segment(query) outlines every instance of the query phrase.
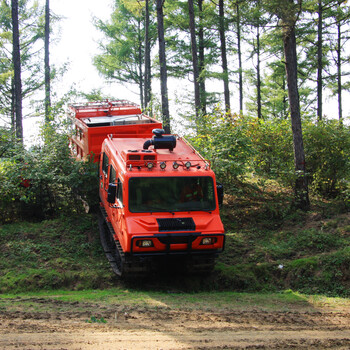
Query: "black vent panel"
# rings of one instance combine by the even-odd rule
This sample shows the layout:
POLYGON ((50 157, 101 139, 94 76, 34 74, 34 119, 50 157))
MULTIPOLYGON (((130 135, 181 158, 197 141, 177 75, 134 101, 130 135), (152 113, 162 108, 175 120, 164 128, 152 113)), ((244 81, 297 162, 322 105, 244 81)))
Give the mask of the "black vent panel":
POLYGON ((187 234, 186 236, 182 235, 167 235, 160 237, 161 236, 157 236, 158 240, 162 243, 167 245, 174 244, 191 244, 198 236, 199 235, 195 235, 187 234))
POLYGON ((157 220, 159 227, 159 232, 176 231, 195 231, 196 227, 193 218, 166 218, 164 219, 157 219, 157 220))

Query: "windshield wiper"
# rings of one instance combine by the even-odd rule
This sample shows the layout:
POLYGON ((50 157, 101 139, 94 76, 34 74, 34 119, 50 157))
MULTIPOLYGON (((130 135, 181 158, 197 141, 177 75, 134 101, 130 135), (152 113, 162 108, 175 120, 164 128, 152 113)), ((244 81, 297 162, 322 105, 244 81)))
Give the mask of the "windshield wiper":
POLYGON ((174 211, 172 211, 167 209, 156 207, 150 206, 146 207, 148 208, 150 212, 168 212, 174 214, 174 211))

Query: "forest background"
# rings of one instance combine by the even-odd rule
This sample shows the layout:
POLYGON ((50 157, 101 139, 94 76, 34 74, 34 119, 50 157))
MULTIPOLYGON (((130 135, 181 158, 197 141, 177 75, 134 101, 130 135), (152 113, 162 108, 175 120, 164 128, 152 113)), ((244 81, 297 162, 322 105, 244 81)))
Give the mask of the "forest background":
MULTIPOLYGON (((224 184, 226 191, 226 210, 230 211, 250 190, 283 194, 285 200, 268 208, 267 214, 284 218, 300 210, 308 211, 320 203, 336 203, 340 213, 348 212, 350 204, 350 138, 348 117, 343 110, 344 100, 349 92, 349 7, 346 1, 318 0, 193 1, 118 1, 114 2, 109 21, 94 18, 94 24, 102 34, 93 62, 100 75, 106 79, 137 87, 142 108, 147 113, 162 119, 165 129, 184 133, 202 154, 210 160, 219 180, 224 184), (323 111, 327 96, 335 96, 338 118, 330 120, 323 111), (175 96, 169 96, 169 82, 185 87, 175 96), (220 84, 222 92, 214 91, 220 84)), ((40 220, 83 210, 79 198, 83 198, 93 205, 98 199, 94 180, 96 172, 93 164, 76 162, 69 156, 68 137, 71 131, 66 109, 68 103, 85 100, 115 99, 119 96, 107 95, 97 89, 87 92, 69 88, 65 91, 55 91, 55 82, 66 72, 67 66, 57 67, 50 65, 50 46, 61 19, 50 11, 50 2, 3 0, 1 4, 0 32, 0 102, 2 126, 0 130, 0 197, 1 221, 5 223, 28 218, 40 220), (43 120, 39 139, 28 148, 23 141, 23 118, 30 115, 41 116, 43 120), (30 178, 30 187, 24 182, 30 178)))

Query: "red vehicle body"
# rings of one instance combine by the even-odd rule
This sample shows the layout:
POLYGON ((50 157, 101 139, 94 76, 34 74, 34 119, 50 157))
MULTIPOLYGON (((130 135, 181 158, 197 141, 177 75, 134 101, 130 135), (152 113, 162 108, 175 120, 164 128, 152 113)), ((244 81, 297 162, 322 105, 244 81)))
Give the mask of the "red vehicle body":
POLYGON ((124 100, 118 100, 116 101, 90 102, 86 103, 70 105, 70 113, 74 121, 75 129, 75 134, 71 140, 72 149, 77 158, 87 159, 89 156, 93 157, 94 161, 98 161, 102 144, 107 135, 115 133, 122 134, 134 134, 139 132, 146 133, 151 133, 152 129, 161 127, 161 123, 143 114, 139 106, 131 102, 124 100), (143 125, 140 129, 134 127, 139 124, 143 125))
POLYGON ((140 272, 150 269, 155 260, 164 259, 174 259, 180 263, 184 262, 195 269, 205 271, 213 267, 215 258, 224 248, 225 236, 219 213, 219 203, 222 198, 222 186, 216 184, 215 176, 210 167, 210 162, 206 160, 184 139, 175 135, 165 135, 160 122, 141 114, 129 117, 129 104, 125 110, 119 106, 118 125, 100 125, 106 122, 106 118, 114 118, 114 114, 109 114, 99 109, 95 115, 90 111, 91 105, 86 108, 89 117, 84 116, 84 109, 80 105, 76 122, 79 132, 83 133, 79 140, 73 139, 73 143, 82 150, 76 153, 83 158, 94 152, 96 161, 99 154, 99 191, 102 216, 100 220, 101 243, 115 273, 121 276, 130 272, 140 272), (123 120, 133 122, 123 124, 123 120))

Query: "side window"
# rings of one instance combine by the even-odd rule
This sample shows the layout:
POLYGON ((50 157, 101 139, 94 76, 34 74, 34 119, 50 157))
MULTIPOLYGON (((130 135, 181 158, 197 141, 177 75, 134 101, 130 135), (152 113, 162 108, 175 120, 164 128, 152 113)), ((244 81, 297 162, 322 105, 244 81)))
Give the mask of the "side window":
POLYGON ((123 204, 123 187, 122 183, 118 177, 117 190, 117 198, 121 204, 122 202, 123 204))
POLYGON ((111 164, 110 168, 109 183, 115 183, 116 177, 116 172, 113 166, 111 164))
POLYGON ((108 165, 109 161, 108 157, 106 153, 103 153, 102 168, 102 172, 104 173, 105 177, 107 177, 108 171, 108 165))

